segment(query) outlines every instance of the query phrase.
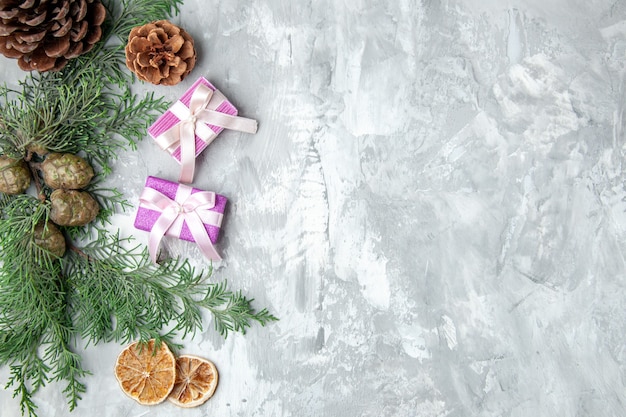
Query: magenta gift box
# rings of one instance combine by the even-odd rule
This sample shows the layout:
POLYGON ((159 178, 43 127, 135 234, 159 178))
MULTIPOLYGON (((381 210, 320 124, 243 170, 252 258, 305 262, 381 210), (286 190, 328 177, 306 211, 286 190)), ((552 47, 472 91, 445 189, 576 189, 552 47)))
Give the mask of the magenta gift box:
MULTIPOLYGON (((226 97, 207 80, 201 76, 178 100, 188 108, 190 104, 191 97, 193 93, 200 84, 205 85, 214 91, 213 95, 208 105, 208 109, 234 116, 238 115, 238 110, 228 101, 226 97)), ((150 136, 155 139, 178 123, 181 120, 168 109, 164 114, 159 117, 148 129, 150 136)), ((208 124, 206 125, 216 134, 206 141, 196 135, 195 137, 196 157, 211 143, 224 128, 208 124)), ((168 150, 176 160, 180 162, 181 157, 180 152, 180 144, 174 148, 168 150)))
MULTIPOLYGON (((189 187, 185 185, 155 177, 149 176, 146 181, 145 186, 160 192, 174 201, 179 187, 189 187)), ((155 210, 145 207, 140 203, 135 220, 134 225, 137 229, 150 232, 153 226, 161 215, 160 211, 155 210)), ((173 236, 191 242, 195 241, 185 221, 179 235, 170 229, 165 234, 169 236, 173 236)), ((212 243, 217 242, 221 228, 221 220, 219 225, 216 225, 204 223, 205 229, 212 243)), ((206 209, 223 215, 227 202, 227 198, 219 194, 215 193, 215 206, 211 209, 206 209)), ((203 190, 192 188, 191 194, 203 191, 203 190)))

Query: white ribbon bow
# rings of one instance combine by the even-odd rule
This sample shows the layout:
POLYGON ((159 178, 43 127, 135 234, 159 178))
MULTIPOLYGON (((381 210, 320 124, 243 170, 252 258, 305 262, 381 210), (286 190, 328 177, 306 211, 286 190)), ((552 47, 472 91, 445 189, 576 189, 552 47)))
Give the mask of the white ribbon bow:
POLYGON ((189 107, 186 106, 179 100, 169 109, 180 121, 170 128, 155 138, 156 143, 165 151, 180 146, 181 162, 181 170, 179 182, 186 183, 192 183, 194 175, 196 152, 196 138, 209 144, 217 135, 208 125, 249 133, 257 133, 257 124, 256 120, 225 114, 215 110, 222 101, 217 96, 212 89, 201 83, 192 94, 189 107))

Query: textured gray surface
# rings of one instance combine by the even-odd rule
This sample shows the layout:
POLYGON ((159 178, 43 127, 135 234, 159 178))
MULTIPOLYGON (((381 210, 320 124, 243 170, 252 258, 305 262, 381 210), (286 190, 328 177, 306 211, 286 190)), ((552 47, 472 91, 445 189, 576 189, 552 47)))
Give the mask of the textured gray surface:
MULTIPOLYGON (((206 76, 238 106, 242 115, 258 119, 261 127, 255 136, 225 131, 201 156, 194 186, 226 194, 231 201, 218 247, 224 258, 214 277, 227 280, 281 317, 281 322, 222 340, 210 329, 186 342, 184 351, 213 359, 222 375, 215 397, 202 407, 184 412, 185 416, 625 416, 626 311, 623 307, 625 292, 626 209, 623 164, 625 149, 626 2, 607 0, 532 0, 521 2, 498 0, 396 1, 239 1, 189 0, 174 20, 195 37, 200 61, 191 76, 177 87, 137 86, 137 91, 153 91, 174 100, 200 75, 206 76)), ((170 416, 179 411, 170 404, 144 408, 123 396, 111 372, 119 345, 103 345, 85 349, 88 392, 71 415, 57 386, 51 385, 37 396, 42 416, 170 416)), ((123 155, 114 177, 130 199, 136 199, 148 174, 176 180, 178 166, 146 138, 138 151, 123 155)), ((168 250, 197 259, 200 253, 188 243, 167 240, 168 250)), ((0 390, 0 414, 10 416, 19 414, 17 402, 0 390)), ((21 76, 13 62, 2 58, 0 76, 9 83, 21 76)), ((124 228, 125 232, 147 242, 145 233, 124 228)), ((131 223, 131 214, 117 218, 121 227, 131 223)))

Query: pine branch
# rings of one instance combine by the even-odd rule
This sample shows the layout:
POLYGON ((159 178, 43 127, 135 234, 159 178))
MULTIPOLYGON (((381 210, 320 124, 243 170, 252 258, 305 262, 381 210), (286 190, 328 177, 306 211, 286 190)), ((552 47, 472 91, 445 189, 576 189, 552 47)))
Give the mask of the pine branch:
POLYGON ((32 398, 32 392, 27 385, 27 378, 23 371, 23 366, 15 365, 10 368, 10 376, 6 385, 5 384, 5 389, 9 389, 10 387, 15 386, 13 398, 19 397, 20 401, 20 407, 22 415, 27 415, 30 417, 36 417, 36 411, 37 407, 32 398))
MULTIPOLYGON (((20 362, 30 371, 16 380, 21 381, 26 377, 35 381, 34 386, 35 390, 44 384, 52 371, 52 380, 62 380, 68 382, 65 392, 71 409, 75 406, 85 388, 79 379, 86 374, 80 364, 80 358, 69 347, 74 332, 67 308, 65 287, 60 262, 49 253, 35 243, 32 231, 37 223, 46 218, 47 208, 33 197, 25 196, 14 200, 4 211, 6 216, 0 220, 0 240, 3 252, 3 261, 0 265, 0 327, 3 331, 3 342, 0 348, 0 364, 20 362), (43 357, 39 358, 39 353, 43 348, 43 357)), ((22 396, 21 404, 29 409, 29 399, 31 392, 24 388, 24 383, 20 382, 17 387, 22 396)))
POLYGON ((149 339, 159 334, 171 323, 176 324, 170 332, 171 336, 181 331, 183 338, 202 329, 201 309, 206 309, 214 315, 216 329, 225 338, 230 330, 244 333, 254 320, 262 325, 277 319, 264 309, 256 313, 251 302, 239 292, 233 293, 227 289, 227 283, 206 283, 212 271, 206 275, 195 271, 186 260, 169 259, 156 266, 151 262, 145 249, 138 248, 124 249, 117 236, 101 236, 102 240, 90 244, 69 256, 67 264, 67 275, 71 287, 75 289, 71 296, 72 310, 76 312, 74 320, 83 338, 94 344, 103 341, 128 342, 136 338, 149 339))
POLYGON ((217 332, 224 337, 227 337, 228 333, 233 331, 245 334, 247 328, 251 327, 251 322, 255 321, 264 326, 270 322, 278 320, 266 309, 257 312, 253 310, 252 305, 253 299, 249 299, 242 295, 240 291, 233 293, 226 289, 226 282, 223 282, 223 286, 214 286, 200 304, 214 315, 214 327, 217 332))
POLYGON ((165 1, 141 0, 121 0, 121 8, 113 1, 107 1, 103 2, 112 17, 113 24, 107 35, 116 37, 122 42, 126 42, 131 29, 136 26, 142 25, 151 21, 163 19, 166 16, 177 15, 180 11, 179 6, 183 4, 183 0, 169 0, 165 1))
POLYGON ((148 124, 145 115, 159 114, 165 112, 170 104, 163 99, 154 97, 153 92, 140 99, 138 96, 132 95, 128 90, 118 96, 116 102, 116 106, 108 124, 110 132, 132 140, 139 141, 144 137, 148 124))
POLYGON ((149 124, 156 115, 166 111, 167 103, 161 98, 155 98, 152 93, 141 98, 131 93, 128 87, 113 91, 106 83, 102 67, 86 67, 72 84, 67 85, 60 74, 49 73, 29 78, 21 84, 21 91, 17 93, 7 90, 1 99, 6 104, 0 109, 4 115, 0 129, 0 148, 4 153, 17 157, 22 157, 26 154, 28 147, 34 144, 41 146, 53 152, 84 153, 94 163, 100 166, 102 175, 107 176, 111 171, 108 161, 115 160, 120 151, 136 148, 136 143, 142 139, 149 124))

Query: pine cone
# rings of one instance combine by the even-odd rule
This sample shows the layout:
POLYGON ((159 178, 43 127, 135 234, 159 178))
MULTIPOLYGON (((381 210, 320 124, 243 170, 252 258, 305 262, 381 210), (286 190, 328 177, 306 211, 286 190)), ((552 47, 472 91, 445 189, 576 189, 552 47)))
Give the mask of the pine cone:
POLYGON ((193 38, 185 31, 179 27, 165 20, 159 20, 145 25, 136 27, 131 30, 125 50, 126 54, 126 64, 130 70, 136 74, 139 79, 158 85, 175 85, 182 81, 191 71, 195 65, 196 55, 193 38))
POLYGON ((26 71, 36 70, 41 71, 59 70, 64 67, 69 59, 74 58, 89 51, 102 36, 101 26, 106 16, 106 10, 99 0, 0 0, 0 53, 10 58, 17 58, 19 67, 26 71))
POLYGON ((20 194, 26 191, 30 185, 31 181, 31 177, 29 169, 25 161, 20 159, 18 160, 10 158, 6 156, 0 156, 0 192, 11 195, 20 194))
POLYGON ((50 195, 51 206, 50 219, 56 224, 60 226, 83 226, 95 219, 99 212, 99 208, 98 204, 95 200, 88 192, 73 190, 67 190, 57 189, 50 195))
POLYGON ((50 222, 46 224, 42 223, 36 224, 33 235, 35 244, 40 247, 50 252, 57 257, 62 257, 66 250, 66 244, 64 236, 56 226, 50 222))
POLYGON ((53 189, 80 189, 86 187, 94 176, 93 169, 86 160, 76 155, 70 154, 50 153, 41 166, 45 183, 53 189))

